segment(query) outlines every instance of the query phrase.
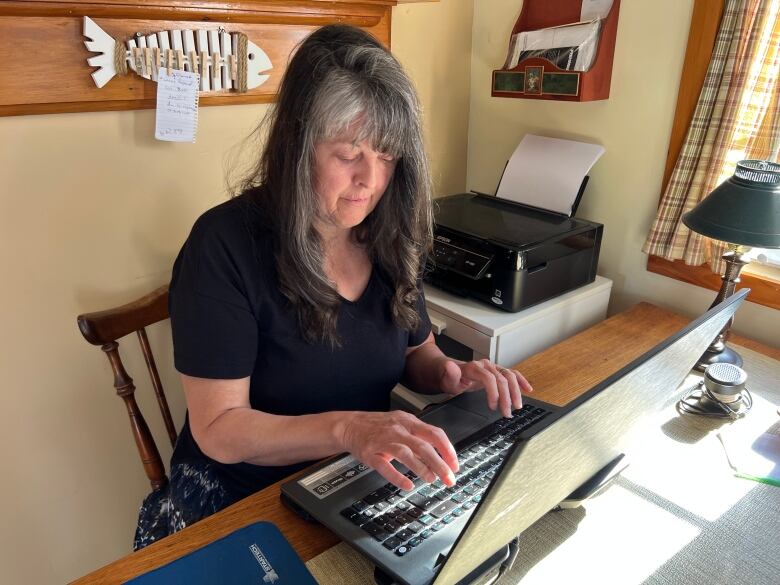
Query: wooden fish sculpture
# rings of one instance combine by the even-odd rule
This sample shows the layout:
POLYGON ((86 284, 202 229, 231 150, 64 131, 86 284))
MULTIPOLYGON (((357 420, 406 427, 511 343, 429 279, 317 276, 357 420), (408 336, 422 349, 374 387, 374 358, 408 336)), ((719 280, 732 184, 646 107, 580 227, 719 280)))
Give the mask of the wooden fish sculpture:
POLYGON ((118 42, 105 32, 91 18, 84 16, 83 35, 89 39, 84 43, 90 52, 101 53, 87 59, 88 65, 100 68, 91 74, 96 86, 101 88, 117 74, 124 75, 130 68, 142 77, 156 81, 159 69, 176 69, 200 73, 200 92, 227 90, 245 92, 264 83, 270 76, 262 73, 272 69, 272 63, 265 52, 240 32, 229 33, 223 30, 172 30, 143 35, 139 33, 124 44, 118 42))

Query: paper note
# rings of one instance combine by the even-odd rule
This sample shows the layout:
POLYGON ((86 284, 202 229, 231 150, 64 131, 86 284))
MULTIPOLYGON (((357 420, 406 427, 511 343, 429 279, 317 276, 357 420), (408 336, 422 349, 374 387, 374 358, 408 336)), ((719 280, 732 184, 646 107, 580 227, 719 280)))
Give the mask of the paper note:
POLYGON ((742 436, 721 432, 718 436, 723 444, 729 464, 735 472, 737 476, 774 485, 780 486, 780 435, 769 432, 763 433, 751 441, 747 440, 742 436))
POLYGON ((510 69, 516 67, 519 62, 531 57, 542 57, 554 62, 559 68, 567 70, 586 71, 592 66, 598 47, 600 22, 588 22, 523 32, 512 35, 506 60, 503 69, 510 69), (550 56, 562 50, 570 51, 577 56, 568 66, 560 63, 550 56))
POLYGON ((583 21, 606 18, 613 4, 613 0, 582 0, 581 11, 581 16, 580 20, 583 21))
POLYGON ((613 0, 583 0, 579 22, 567 23, 542 29, 518 32, 511 36, 508 52, 503 67, 505 69, 513 69, 520 62, 532 57, 540 57, 551 61, 562 70, 588 71, 593 63, 598 47, 602 19, 606 18, 612 6, 613 0), (571 56, 567 61, 564 57, 556 59, 555 55, 563 53, 560 49, 565 49, 571 52, 571 56))
POLYGON ((195 142, 198 120, 198 104, 199 74, 191 72, 172 69, 169 76, 166 68, 161 68, 158 73, 158 83, 155 138, 159 140, 179 142, 195 142))
POLYGON ((605 151, 600 145, 528 134, 523 138, 510 159, 501 178, 496 195, 501 198, 560 213, 570 215, 584 177, 605 151))

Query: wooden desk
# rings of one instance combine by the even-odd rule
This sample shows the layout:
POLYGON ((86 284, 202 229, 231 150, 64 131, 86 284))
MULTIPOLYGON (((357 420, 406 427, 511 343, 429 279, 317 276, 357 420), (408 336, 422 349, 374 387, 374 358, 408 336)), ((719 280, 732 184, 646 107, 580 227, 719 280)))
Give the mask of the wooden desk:
MULTIPOLYGON (((686 324, 688 319, 649 304, 641 303, 625 312, 617 315, 520 363, 517 367, 528 377, 535 389, 535 398, 561 406, 619 369, 686 324)), ((271 521, 279 527, 303 560, 307 561, 338 543, 338 538, 322 526, 305 522, 281 506, 279 500, 280 484, 275 484, 198 523, 164 539, 142 550, 122 558, 74 582, 79 585, 119 583, 160 566, 250 523, 261 520, 271 521)), ((732 338, 733 342, 780 360, 780 351, 740 338, 732 338)))

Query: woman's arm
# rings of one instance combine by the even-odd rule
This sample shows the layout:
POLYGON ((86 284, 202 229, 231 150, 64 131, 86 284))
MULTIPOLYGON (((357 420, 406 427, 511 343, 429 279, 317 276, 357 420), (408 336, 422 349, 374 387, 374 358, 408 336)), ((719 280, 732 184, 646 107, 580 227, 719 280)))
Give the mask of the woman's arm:
POLYGON ((532 392, 532 387, 518 371, 501 367, 487 360, 464 362, 447 357, 436 345, 433 334, 429 334, 428 338, 418 346, 410 348, 407 352, 404 376, 404 382, 413 390, 423 393, 435 393, 442 392, 455 395, 484 388, 489 407, 494 410, 498 407, 504 416, 511 417, 511 411, 522 406, 522 392, 532 392))
POLYGON ((334 412, 315 415, 293 416, 279 416, 252 409, 249 402, 250 378, 214 380, 181 375, 186 399, 190 424, 194 439, 205 454, 216 461, 229 464, 243 462, 269 466, 284 465, 321 458, 341 452, 343 428, 346 413, 334 412))
POLYGON ((231 380, 214 380, 181 375, 193 437, 203 452, 212 459, 225 464, 244 462, 268 466, 277 466, 318 459, 344 452, 350 453, 402 489, 412 489, 411 481, 396 470, 390 463, 395 459, 430 483, 439 477, 448 485, 454 484, 453 471, 457 471, 457 457, 451 444, 442 430, 427 424, 405 412, 378 412, 340 411, 298 416, 280 416, 252 409, 249 400, 250 378, 231 380))

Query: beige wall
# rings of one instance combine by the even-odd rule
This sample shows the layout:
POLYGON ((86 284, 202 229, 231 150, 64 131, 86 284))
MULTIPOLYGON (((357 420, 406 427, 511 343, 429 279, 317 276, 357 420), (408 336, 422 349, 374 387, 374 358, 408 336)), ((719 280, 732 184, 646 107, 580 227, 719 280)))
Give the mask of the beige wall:
MULTIPOLYGON (((610 99, 603 101, 580 103, 499 98, 490 97, 491 70, 500 67, 505 59, 510 33, 520 11, 520 0, 477 0, 474 11, 468 155, 468 188, 494 192, 504 165, 522 136, 529 133, 601 143, 607 151, 594 167, 578 215, 606 225, 598 272, 615 281, 610 312, 621 310, 643 299, 694 316, 708 308, 716 293, 647 272, 641 248, 657 206, 692 9, 692 0, 622 1, 621 6, 610 99)), ((780 347, 780 312, 748 302, 738 313, 734 330, 780 347)))
MULTIPOLYGON (((110 384, 110 367, 98 348, 88 347, 76 329, 75 315, 125 302, 168 280, 172 261, 197 215, 224 199, 223 170, 226 155, 259 120, 265 106, 206 107, 202 111, 196 145, 155 142, 152 111, 73 114, 0 118, 0 258, 5 284, 0 290, 3 326, 0 335, 0 371, 2 375, 0 449, 5 479, 0 485, 4 512, 0 530, 0 580, 4 583, 57 583, 72 579, 130 551, 138 504, 149 488, 130 437, 126 415, 110 384)), ((417 82, 425 109, 427 136, 438 191, 450 192, 465 187, 471 12, 470 2, 446 0, 439 3, 405 6, 394 9, 393 48, 417 82)), ((150 332, 177 426, 183 421, 183 401, 171 361, 170 332, 166 323, 150 332)), ((136 374, 142 406, 160 431, 139 352, 127 350, 128 370, 136 374)))
POLYGON ((465 188, 470 74, 472 21, 472 0, 442 0, 438 3, 426 3, 396 6, 393 13, 393 51, 403 63, 414 80, 423 104, 428 153, 430 153, 435 195, 439 196, 459 192, 465 188))

